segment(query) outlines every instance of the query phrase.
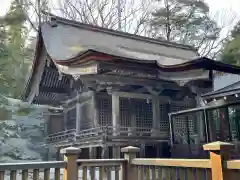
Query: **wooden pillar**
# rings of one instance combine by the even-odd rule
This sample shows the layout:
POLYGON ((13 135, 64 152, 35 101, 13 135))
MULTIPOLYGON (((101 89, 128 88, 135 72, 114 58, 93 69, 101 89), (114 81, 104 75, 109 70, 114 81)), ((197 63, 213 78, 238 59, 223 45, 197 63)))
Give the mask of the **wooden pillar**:
POLYGON ((120 119, 120 99, 118 95, 112 94, 112 120, 113 132, 113 136, 115 136, 119 135, 120 119))
POLYGON ((80 154, 81 150, 77 148, 73 147, 67 147, 69 148, 62 149, 60 153, 64 155, 64 161, 68 162, 64 169, 63 176, 63 180, 78 180, 78 166, 76 162, 77 159, 79 154, 80 154))
POLYGON ((109 147, 107 145, 103 145, 101 149, 101 158, 104 159, 109 158, 109 147))
POLYGON ((130 104, 129 110, 130 110, 129 114, 130 112, 130 127, 131 125, 129 135, 131 136, 135 136, 137 131, 136 117, 135 112, 135 104, 133 103, 133 99, 128 100, 130 101, 129 106, 130 104))
POLYGON ((234 147, 234 145, 233 144, 217 141, 219 142, 215 142, 203 145, 203 149, 210 152, 210 155, 212 180, 232 180, 230 171, 232 171, 229 169, 224 169, 223 165, 226 164, 223 162, 230 159, 230 149, 231 151, 234 147))
POLYGON ((136 147, 129 146, 129 147, 122 148, 121 151, 122 152, 124 153, 124 159, 127 160, 126 167, 124 168, 122 168, 121 179, 124 180, 132 180, 137 179, 135 178, 139 176, 137 174, 138 172, 136 167, 132 165, 132 161, 135 157, 136 158, 138 152, 140 152, 140 149, 136 147))
POLYGON ((92 159, 96 159, 96 158, 97 153, 96 155, 97 150, 96 152, 97 148, 95 147, 90 147, 89 150, 89 158, 92 159))
POLYGON ((80 134, 79 133, 81 129, 81 112, 79 99, 77 97, 76 110, 76 134, 80 134))
POLYGON ((236 107, 235 110, 235 122, 236 128, 237 140, 240 140, 240 108, 238 107, 236 107))
MULTIPOLYGON (((96 159, 96 154, 97 156, 96 151, 97 153, 96 148, 97 147, 90 147, 89 150, 89 159, 96 159)), ((89 168, 91 180, 95 180, 95 168, 93 167, 91 167, 89 168)))
POLYGON ((213 115, 213 111, 215 110, 206 110, 206 117, 207 123, 209 126, 209 136, 210 136, 209 138, 210 142, 216 141, 217 137, 216 136, 216 123, 214 122, 213 115))
POLYGON ((96 96, 96 92, 93 92, 92 100, 93 106, 93 125, 94 127, 98 127, 99 125, 99 109, 97 100, 96 96))
POLYGON ((64 107, 63 114, 64 118, 63 116, 64 126, 64 131, 68 130, 67 123, 68 116, 67 115, 68 112, 66 108, 68 107, 64 107))
POLYGON ((119 159, 120 157, 120 146, 116 145, 114 145, 113 148, 113 158, 115 159, 119 159))
POLYGON ((152 102, 152 111, 153 115, 152 118, 153 116, 152 127, 152 136, 158 136, 160 133, 160 101, 158 97, 154 97, 153 95, 152 102))
POLYGON ((56 160, 59 161, 61 160, 60 151, 60 147, 57 147, 56 150, 56 160))
POLYGON ((229 118, 229 114, 228 107, 224 107, 219 109, 219 113, 220 119, 219 117, 220 125, 220 137, 222 141, 229 140, 227 141, 231 141, 232 140, 230 126, 229 118))

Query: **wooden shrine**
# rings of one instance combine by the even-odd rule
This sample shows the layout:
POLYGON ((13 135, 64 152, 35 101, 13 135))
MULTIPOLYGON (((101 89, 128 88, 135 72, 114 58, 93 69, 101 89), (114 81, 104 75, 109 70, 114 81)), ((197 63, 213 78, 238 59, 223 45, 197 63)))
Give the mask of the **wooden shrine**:
POLYGON ((49 117, 46 123, 46 144, 59 149, 69 146, 75 146, 82 149, 81 156, 98 158, 121 157, 120 148, 130 145, 140 147, 140 157, 169 157, 169 132, 168 113, 196 107, 197 97, 202 93, 212 91, 212 69, 234 73, 239 72, 239 68, 198 56, 197 51, 193 47, 148 38, 80 23, 60 18, 49 14, 45 21, 40 26, 35 56, 31 75, 27 84, 23 99, 29 103, 50 105, 59 108, 58 112, 49 110, 49 117))

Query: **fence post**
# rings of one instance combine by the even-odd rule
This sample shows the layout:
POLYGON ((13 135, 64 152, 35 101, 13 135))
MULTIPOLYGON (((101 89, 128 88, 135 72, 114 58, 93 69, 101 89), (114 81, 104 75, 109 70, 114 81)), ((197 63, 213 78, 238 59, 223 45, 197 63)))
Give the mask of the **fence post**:
POLYGON ((122 171, 122 180, 132 180, 136 179, 137 175, 137 169, 132 165, 132 161, 135 157, 136 158, 137 153, 141 152, 140 151, 140 148, 135 147, 131 146, 127 146, 129 147, 122 148, 121 151, 123 154, 124 152, 124 158, 127 162, 127 163, 124 169, 122 169, 123 173, 122 171))
POLYGON ((229 170, 223 168, 224 161, 229 160, 230 156, 230 149, 231 151, 234 147, 234 145, 230 143, 223 142, 217 141, 218 142, 214 142, 207 144, 203 145, 203 149, 210 152, 211 169, 212 179, 213 180, 231 180, 229 170))
POLYGON ((68 162, 67 163, 66 167, 64 168, 63 179, 64 180, 77 180, 78 178, 78 166, 76 162, 77 158, 81 151, 81 149, 73 147, 67 147, 69 148, 62 149, 60 153, 64 155, 64 161, 68 162))

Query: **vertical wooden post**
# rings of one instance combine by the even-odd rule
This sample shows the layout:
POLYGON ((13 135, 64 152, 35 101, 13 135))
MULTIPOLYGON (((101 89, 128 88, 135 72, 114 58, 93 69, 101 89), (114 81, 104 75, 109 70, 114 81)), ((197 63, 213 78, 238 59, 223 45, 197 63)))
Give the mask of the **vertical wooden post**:
POLYGON ((67 147, 69 148, 62 149, 60 153, 64 155, 64 161, 68 162, 67 163, 66 167, 64 168, 63 179, 64 180, 78 180, 78 166, 76 162, 77 158, 81 151, 81 149, 73 147, 67 147))
POLYGON ((98 127, 99 125, 99 110, 96 94, 96 92, 93 92, 92 100, 93 106, 93 112, 94 110, 93 115, 93 123, 94 127, 98 127))
POLYGON ((203 149, 210 152, 210 159, 212 167, 211 169, 212 173, 212 180, 231 180, 229 170, 225 169, 223 169, 223 162, 229 159, 230 151, 230 150, 234 148, 234 145, 232 144, 218 141, 216 142, 215 142, 203 145, 203 149))
POLYGON ((81 113, 80 110, 81 112, 80 106, 79 97, 77 94, 76 112, 76 134, 79 134, 81 127, 81 113))
POLYGON ((152 100, 152 112, 153 116, 151 117, 153 117, 152 128, 152 136, 158 136, 158 135, 160 131, 160 101, 158 97, 154 97, 153 95, 152 100))
POLYGON ((119 96, 113 93, 112 96, 112 120, 113 132, 113 136, 117 136, 119 134, 120 118, 120 101, 119 96))
POLYGON ((121 151, 122 152, 124 153, 124 159, 127 160, 127 164, 125 168, 122 168, 122 175, 121 180, 132 180, 136 179, 137 175, 137 168, 136 168, 132 165, 132 161, 135 157, 136 158, 137 153, 141 152, 140 151, 140 149, 136 147, 128 146, 129 147, 122 148, 121 151))

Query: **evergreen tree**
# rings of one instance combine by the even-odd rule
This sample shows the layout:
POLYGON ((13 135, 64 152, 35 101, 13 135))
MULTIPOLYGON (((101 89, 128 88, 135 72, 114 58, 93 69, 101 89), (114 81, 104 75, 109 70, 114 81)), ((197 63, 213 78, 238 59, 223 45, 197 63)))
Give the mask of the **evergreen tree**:
POLYGON ((168 41, 172 41, 195 46, 201 53, 203 55, 207 54, 209 50, 207 46, 210 46, 209 42, 214 42, 218 38, 221 29, 218 27, 216 22, 212 20, 209 16, 209 7, 204 1, 200 0, 157 0, 159 7, 152 14, 152 18, 150 22, 152 32, 154 37, 167 40, 168 41))
POLYGON ((25 62, 26 58, 27 58, 28 54, 26 47, 26 27, 24 26, 25 20, 25 14, 23 10, 21 5, 18 0, 13 0, 10 6, 10 8, 6 15, 1 19, 1 31, 5 33, 1 33, 1 45, 2 49, 5 53, 1 53, 0 60, 1 66, 0 73, 2 77, 1 82, 2 86, 0 88, 1 94, 12 97, 17 98, 19 97, 23 89, 27 71, 27 66, 25 62))
POLYGON ((221 57, 224 62, 235 65, 239 65, 240 67, 240 20, 235 26, 232 31, 231 34, 231 36, 225 45, 222 50, 222 54, 221 57))

